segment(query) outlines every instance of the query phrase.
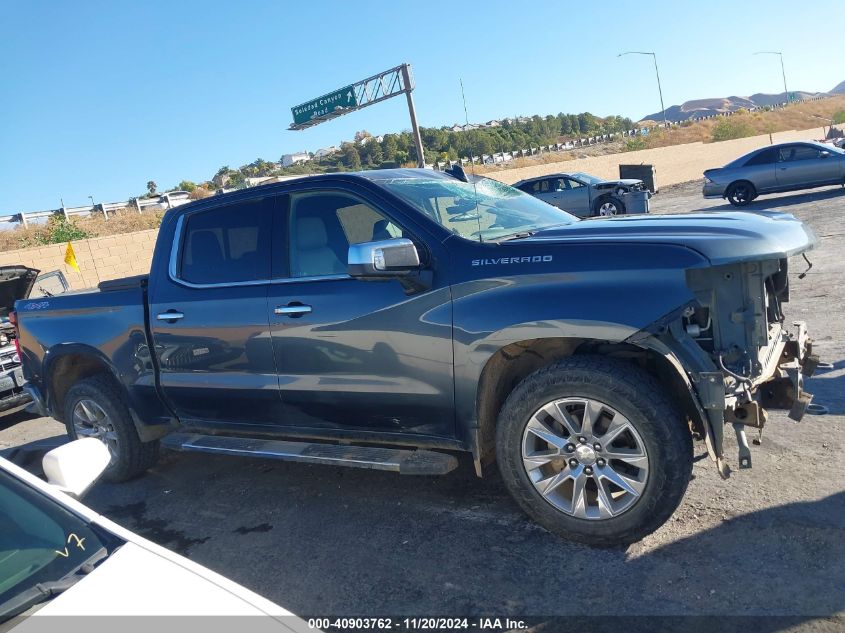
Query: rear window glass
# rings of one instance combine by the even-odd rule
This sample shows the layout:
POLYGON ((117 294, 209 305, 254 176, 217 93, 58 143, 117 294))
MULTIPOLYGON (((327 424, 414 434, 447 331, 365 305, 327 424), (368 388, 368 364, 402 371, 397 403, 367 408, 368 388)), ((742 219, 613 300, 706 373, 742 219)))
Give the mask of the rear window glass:
POLYGON ((182 247, 180 278, 193 283, 229 283, 270 279, 270 214, 265 211, 265 199, 258 199, 220 207, 188 216, 182 247))

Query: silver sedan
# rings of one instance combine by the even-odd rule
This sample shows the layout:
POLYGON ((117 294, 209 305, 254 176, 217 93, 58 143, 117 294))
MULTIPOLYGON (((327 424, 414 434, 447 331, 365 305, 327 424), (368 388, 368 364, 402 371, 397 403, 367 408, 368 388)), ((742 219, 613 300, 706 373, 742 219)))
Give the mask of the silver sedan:
POLYGON ((845 151, 834 146, 811 142, 795 142, 769 146, 747 154, 720 168, 704 171, 705 183, 702 191, 705 198, 726 198, 733 206, 745 206, 761 194, 791 191, 840 184, 845 185, 845 151))

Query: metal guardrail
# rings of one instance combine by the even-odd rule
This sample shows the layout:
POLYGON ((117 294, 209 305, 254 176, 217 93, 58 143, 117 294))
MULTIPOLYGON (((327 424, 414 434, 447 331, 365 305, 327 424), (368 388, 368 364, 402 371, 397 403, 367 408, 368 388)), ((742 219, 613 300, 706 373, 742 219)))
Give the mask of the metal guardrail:
POLYGON ((163 194, 156 198, 141 199, 137 198, 124 202, 100 203, 75 207, 61 207, 57 209, 29 212, 22 212, 6 215, 0 215, 0 223, 20 223, 25 229, 32 222, 48 218, 55 215, 61 215, 68 219, 74 216, 89 216, 93 214, 101 213, 105 219, 109 219, 109 215, 124 209, 135 209, 139 214, 152 207, 165 210, 188 202, 184 200, 171 201, 169 194, 163 194))

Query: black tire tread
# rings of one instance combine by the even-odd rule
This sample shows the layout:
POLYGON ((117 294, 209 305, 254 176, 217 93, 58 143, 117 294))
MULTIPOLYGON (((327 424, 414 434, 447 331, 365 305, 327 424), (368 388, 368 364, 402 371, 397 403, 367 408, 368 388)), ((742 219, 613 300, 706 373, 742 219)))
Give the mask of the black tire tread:
POLYGON ((138 435, 126 404, 119 389, 108 375, 101 374, 88 377, 74 384, 68 391, 65 398, 65 418, 68 435, 75 440, 76 435, 72 422, 72 406, 78 394, 92 397, 108 414, 118 435, 118 446, 120 450, 117 461, 109 466, 103 474, 103 480, 115 483, 127 481, 140 475, 156 463, 159 456, 160 444, 158 440, 143 443, 138 435))
POLYGON ((729 202, 731 204, 736 207, 741 207, 746 206, 752 202, 758 196, 756 188, 750 181, 744 180, 738 180, 729 185, 725 192, 725 196, 729 202), (732 193, 738 184, 746 184, 750 188, 751 194, 748 201, 739 204, 735 203, 731 200, 732 193))
MULTIPOLYGON (((691 476, 693 459, 692 437, 677 406, 666 397, 665 392, 656 379, 632 363, 602 356, 576 355, 548 365, 525 378, 510 394, 500 412, 497 428, 497 459, 504 482, 519 505, 545 528, 570 540, 600 547, 625 545, 639 540, 656 530, 671 516, 682 500, 691 476), (521 461, 521 447, 515 458, 506 450, 508 433, 517 432, 520 439, 525 421, 525 412, 521 410, 527 403, 532 412, 542 404, 543 395, 562 384, 589 386, 593 391, 597 387, 618 398, 629 401, 661 438, 661 463, 652 455, 647 491, 655 486, 659 494, 644 494, 635 507, 616 518, 604 521, 587 521, 564 515, 542 499, 529 482, 521 461), (582 530, 569 529, 566 524, 574 521, 581 523, 582 530), (643 519, 631 525, 629 520, 635 511, 643 519)), ((637 428, 642 436, 645 429, 637 428)))

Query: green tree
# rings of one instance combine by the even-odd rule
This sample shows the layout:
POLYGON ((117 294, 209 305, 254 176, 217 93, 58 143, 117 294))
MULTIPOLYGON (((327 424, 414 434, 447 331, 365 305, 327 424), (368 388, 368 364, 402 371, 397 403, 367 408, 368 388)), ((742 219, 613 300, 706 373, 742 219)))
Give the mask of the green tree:
POLYGON ((155 194, 157 189, 157 185, 155 181, 149 180, 151 181, 148 181, 146 186, 149 194, 151 196, 155 194))
POLYGON ((384 159, 382 149, 379 143, 373 140, 369 142, 368 141, 367 146, 369 151, 369 155, 372 164, 376 166, 380 165, 384 159))
POLYGON ((350 143, 348 143, 343 146, 343 162, 346 167, 354 171, 360 170, 362 166, 360 154, 356 146, 350 143))
POLYGON ((178 190, 185 191, 191 193, 196 190, 197 186, 193 181, 182 180, 178 186, 178 190))
POLYGON ((382 144, 383 157, 385 161, 396 161, 396 154, 399 148, 398 147, 396 136, 392 134, 389 134, 384 136, 382 144))
POLYGON ((232 188, 239 188, 245 184, 245 178, 244 174, 240 171, 234 171, 230 170, 228 173, 229 179, 225 186, 232 188))

